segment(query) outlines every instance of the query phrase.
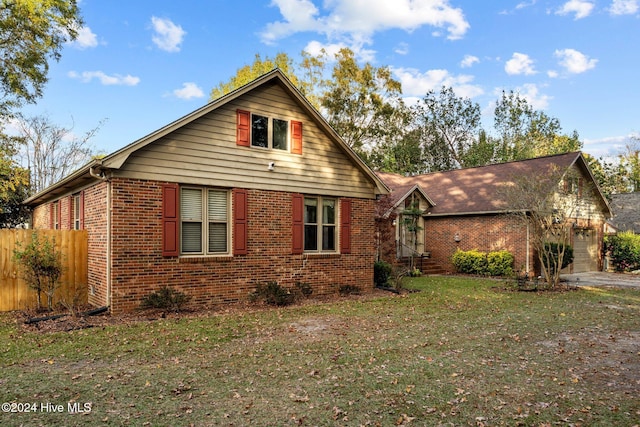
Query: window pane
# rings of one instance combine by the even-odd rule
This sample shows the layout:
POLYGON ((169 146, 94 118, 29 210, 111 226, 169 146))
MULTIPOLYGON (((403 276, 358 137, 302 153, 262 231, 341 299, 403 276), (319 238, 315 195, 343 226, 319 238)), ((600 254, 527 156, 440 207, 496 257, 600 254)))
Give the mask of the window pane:
POLYGON ((266 117, 256 115, 252 115, 252 145, 257 147, 261 147, 268 148, 268 118, 266 117))
POLYGON ((182 224, 182 252, 187 253, 202 253, 202 223, 184 222, 182 224))
POLYGON ((284 120, 273 119, 273 133, 272 140, 273 148, 276 149, 287 150, 288 130, 288 122, 284 120))
POLYGON ((304 223, 317 223, 317 207, 318 203, 317 199, 305 198, 305 212, 304 223))
POLYGON ((227 227, 226 223, 209 223, 209 235, 208 252, 227 252, 227 227))
POLYGON ((323 203, 323 224, 335 224, 335 200, 324 200, 323 203))
POLYGON ((202 191, 198 189, 182 189, 181 194, 181 203, 180 208, 182 220, 201 221, 202 219, 202 191))
POLYGON ((211 221, 227 221, 227 191, 212 190, 208 190, 208 219, 211 221))
POLYGON ((323 226, 322 246, 322 250, 335 250, 335 226, 323 226))
POLYGON ((305 225, 304 230, 304 250, 317 250, 318 247, 317 242, 317 233, 318 227, 315 225, 305 225))

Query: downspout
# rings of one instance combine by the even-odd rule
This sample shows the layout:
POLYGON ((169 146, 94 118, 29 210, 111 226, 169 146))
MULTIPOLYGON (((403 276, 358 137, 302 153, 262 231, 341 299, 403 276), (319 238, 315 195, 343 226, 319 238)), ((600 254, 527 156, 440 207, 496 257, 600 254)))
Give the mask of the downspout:
POLYGON ((106 231, 106 241, 107 247, 106 252, 106 279, 107 285, 106 306, 110 308, 112 297, 112 283, 111 272, 112 256, 111 252, 112 236, 112 229, 111 225, 112 221, 112 206, 111 185, 110 181, 106 175, 104 170, 100 170, 97 173, 94 167, 90 167, 89 172, 91 176, 105 182, 107 186, 107 198, 106 202, 107 206, 106 231))

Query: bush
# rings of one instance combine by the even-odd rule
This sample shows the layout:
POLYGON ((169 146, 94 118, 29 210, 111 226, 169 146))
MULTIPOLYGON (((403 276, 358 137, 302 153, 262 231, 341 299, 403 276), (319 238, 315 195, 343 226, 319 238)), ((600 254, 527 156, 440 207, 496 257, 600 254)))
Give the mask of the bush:
POLYGON ((145 297, 140 304, 141 308, 148 309, 154 308, 155 309, 161 309, 177 311, 181 311, 184 305, 189 301, 190 297, 184 293, 164 285, 163 287, 145 297))
POLYGON ((458 249, 452 256, 451 260, 457 272, 467 274, 471 274, 497 276, 507 276, 512 275, 514 258, 512 254, 505 250, 486 253, 478 250, 463 251, 458 249))
POLYGON ((502 251, 490 252, 487 255, 487 271, 489 275, 494 276, 512 276, 513 272, 514 256, 509 252, 505 250, 500 250, 502 251))
MULTIPOLYGON (((561 249, 561 245, 557 243, 553 242, 545 243, 545 250, 550 256, 551 267, 551 271, 555 271, 558 262, 559 252, 561 249)), ((562 264, 561 269, 563 269, 570 265, 574 259, 573 250, 572 245, 566 244, 564 248, 564 255, 562 264)), ((543 262, 545 267, 547 267, 546 260, 543 256, 543 262)))
POLYGON ((270 305, 283 306, 291 304, 295 301, 295 295, 286 288, 273 281, 262 283, 257 283, 256 290, 250 296, 251 301, 255 302, 260 301, 270 305))
POLYGON ((30 243, 23 248, 19 241, 13 254, 14 258, 23 269, 24 279, 30 288, 37 292, 37 309, 41 310, 41 293, 44 292, 47 297, 47 305, 50 312, 53 308, 52 306, 54 293, 57 288, 64 269, 62 262, 62 255, 55 245, 55 239, 50 239, 45 235, 41 241, 38 233, 34 232, 30 243))
POLYGON ((617 271, 630 271, 640 268, 640 236, 629 231, 621 232, 615 235, 605 237, 605 250, 609 253, 617 271))
POLYGON ((376 287, 386 287, 392 272, 392 265, 384 261, 380 260, 375 262, 374 267, 374 282, 376 287))

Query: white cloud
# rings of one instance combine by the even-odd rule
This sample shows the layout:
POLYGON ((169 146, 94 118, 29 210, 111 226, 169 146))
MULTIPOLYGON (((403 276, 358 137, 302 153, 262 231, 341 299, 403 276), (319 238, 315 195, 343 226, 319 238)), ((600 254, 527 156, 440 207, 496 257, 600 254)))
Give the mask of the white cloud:
POLYGON ((536 73, 533 64, 534 62, 528 55, 516 52, 515 52, 510 60, 507 61, 505 65, 505 70, 507 74, 512 75, 531 75, 536 73))
POLYGON ((422 26, 427 25, 446 30, 448 39, 461 39, 470 27, 460 8, 455 8, 449 5, 449 0, 396 0, 392 2, 387 0, 336 0, 324 1, 322 11, 310 0, 272 0, 272 5, 279 8, 284 20, 269 23, 261 34, 263 42, 269 44, 298 32, 316 32, 324 35, 331 41, 348 39, 364 44, 370 44, 372 35, 376 32, 391 29, 401 29, 407 31, 412 31, 422 26))
POLYGON ((156 46, 162 50, 169 52, 176 52, 180 51, 180 45, 182 42, 186 33, 181 26, 174 24, 171 20, 160 18, 153 16, 151 19, 153 29, 155 33, 152 37, 152 40, 156 46))
POLYGON ((554 54, 559 60, 559 64, 566 69, 566 71, 572 74, 577 74, 585 72, 595 67, 598 60, 596 59, 589 59, 589 57, 578 51, 573 49, 564 49, 562 50, 556 50, 554 54))
POLYGON ((574 19, 576 20, 584 18, 590 15, 594 7, 595 6, 593 2, 584 0, 569 0, 555 14, 562 15, 575 14, 574 19))
POLYGON ((640 8, 639 4, 639 0, 613 0, 612 4, 609 10, 611 15, 631 15, 636 13, 640 8))
POLYGON ((400 43, 395 47, 394 52, 400 55, 407 55, 409 52, 409 46, 407 43, 401 42, 403 43, 400 43))
POLYGON ((365 62, 373 62, 375 55, 375 50, 365 49, 363 45, 359 43, 349 46, 345 43, 334 43, 324 44, 318 41, 310 41, 304 49, 305 51, 313 56, 317 56, 321 55, 323 51, 327 56, 327 60, 332 63, 335 59, 335 56, 341 49, 349 47, 353 52, 356 58, 365 62))
POLYGON ((113 85, 136 86, 140 82, 140 78, 129 75, 123 76, 118 74, 108 75, 101 71, 87 71, 80 73, 80 74, 74 71, 70 71, 67 75, 71 78, 77 79, 85 83, 91 82, 94 79, 99 80, 101 84, 109 86, 113 85))
POLYGON ((472 66, 476 63, 480 63, 480 59, 478 57, 471 55, 465 55, 463 59, 459 65, 463 68, 467 68, 472 66))
POLYGON ((444 86, 451 87, 457 95, 466 98, 473 98, 483 94, 484 92, 480 86, 472 84, 473 76, 467 75, 461 75, 455 76, 450 74, 447 70, 439 69, 429 70, 423 73, 413 68, 392 68, 392 72, 401 83, 404 95, 408 97, 423 97, 429 90, 439 90, 444 86))
POLYGON ((201 98, 205 96, 203 90, 194 83, 192 82, 184 82, 182 89, 177 89, 173 91, 173 95, 180 99, 188 100, 196 98, 201 98))
POLYGON ((79 49, 83 49, 96 47, 98 44, 97 35, 87 26, 83 26, 85 27, 80 27, 77 31, 77 36, 75 40, 70 44, 79 49))

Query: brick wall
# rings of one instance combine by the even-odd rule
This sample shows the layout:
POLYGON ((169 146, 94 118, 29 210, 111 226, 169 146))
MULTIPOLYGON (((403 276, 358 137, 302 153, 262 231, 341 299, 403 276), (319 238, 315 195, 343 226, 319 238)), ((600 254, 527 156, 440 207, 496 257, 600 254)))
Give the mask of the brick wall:
POLYGON ((190 258, 163 257, 161 253, 162 237, 161 233, 162 183, 142 180, 128 180, 116 178, 112 180, 112 311, 116 312, 133 310, 138 306, 143 297, 165 285, 171 286, 191 296, 192 304, 213 305, 245 299, 255 288, 256 282, 275 281, 286 286, 293 286, 297 281, 311 283, 314 295, 335 293, 341 285, 353 285, 365 288, 373 288, 374 241, 373 200, 352 199, 352 253, 341 255, 291 255, 292 228, 291 223, 292 214, 291 193, 248 190, 248 254, 239 256, 190 258))
MULTIPOLYGON (((513 254, 515 259, 514 269, 519 270, 524 268, 526 264, 526 228, 515 219, 504 215, 485 215, 481 216, 425 218, 425 250, 431 252, 431 257, 446 270, 453 272, 455 271, 450 259, 456 249, 466 251, 475 249, 486 252, 502 250, 507 250, 513 254), (454 237, 458 233, 460 241, 456 242, 454 237)), ((534 267, 534 253, 530 253, 530 268, 534 267)))
MULTIPOLYGON (((88 232, 88 297, 89 303, 95 306, 103 306, 108 304, 107 293, 107 231, 107 183, 100 182, 84 190, 84 227, 88 232)), ((38 206, 34 209, 32 217, 33 229, 49 229, 51 225, 51 203, 58 203, 61 210, 60 217, 60 229, 73 229, 73 219, 71 215, 72 203, 71 196, 65 196, 55 201, 38 206)))

